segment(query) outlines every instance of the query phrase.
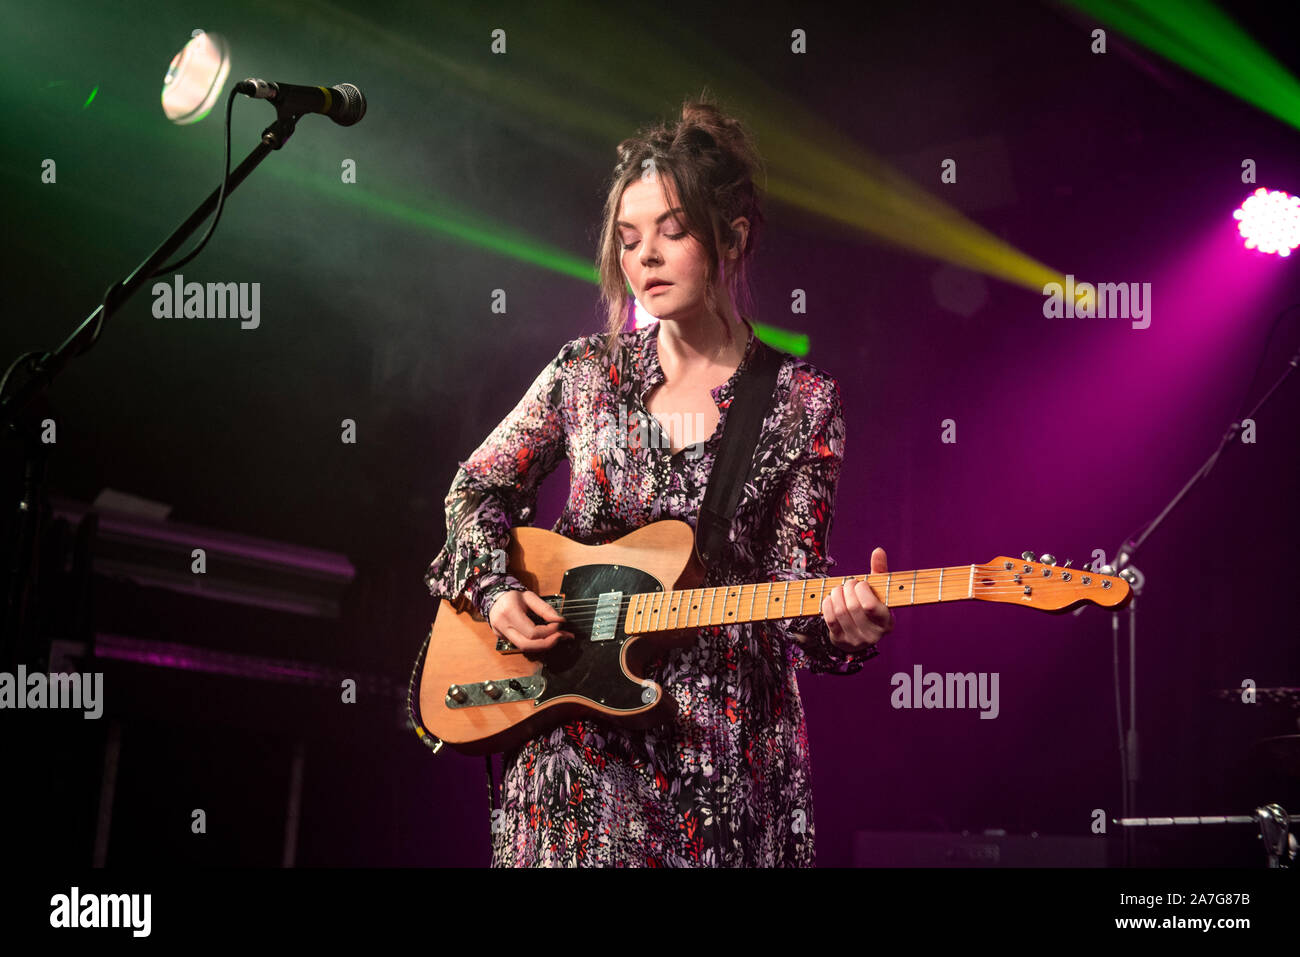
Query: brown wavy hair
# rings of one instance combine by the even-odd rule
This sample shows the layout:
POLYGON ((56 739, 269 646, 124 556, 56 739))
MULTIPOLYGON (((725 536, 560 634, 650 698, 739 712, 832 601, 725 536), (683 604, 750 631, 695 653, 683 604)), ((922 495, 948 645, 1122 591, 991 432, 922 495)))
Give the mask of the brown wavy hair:
POLYGON ((764 223, 757 177, 762 173, 762 163, 751 134, 741 121, 723 112, 704 91, 698 98, 684 101, 678 121, 646 127, 617 145, 618 160, 609 182, 597 263, 602 301, 607 311, 603 354, 613 356, 619 347, 619 333, 624 329, 631 295, 621 265, 621 239, 615 224, 625 189, 641 175, 646 161, 651 159, 667 205, 669 183, 675 188, 686 231, 713 254, 708 259, 706 305, 724 326, 729 342, 733 338, 732 325, 738 322, 736 305, 752 313, 748 266, 764 223), (738 237, 732 237, 731 220, 743 216, 749 220, 749 235, 732 270, 724 270, 726 253, 738 237), (720 300, 716 293, 718 275, 725 275, 725 295, 720 300))

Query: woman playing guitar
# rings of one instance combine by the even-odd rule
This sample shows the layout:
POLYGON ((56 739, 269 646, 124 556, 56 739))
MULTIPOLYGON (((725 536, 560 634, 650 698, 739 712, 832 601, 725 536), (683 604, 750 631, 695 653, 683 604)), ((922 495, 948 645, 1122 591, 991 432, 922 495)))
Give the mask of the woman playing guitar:
MULTIPOLYGON (((510 528, 534 518, 537 487, 567 453, 572 473, 569 499, 553 531, 597 545, 664 518, 695 525, 736 383, 755 352, 755 333, 736 305, 747 297, 746 269, 763 221, 756 184, 759 160, 745 129, 708 102, 686 102, 679 121, 622 141, 605 208, 599 264, 607 331, 567 342, 512 411, 458 470, 446 499, 447 543, 424 577, 434 596, 471 601, 497 632, 526 653, 543 651, 568 638, 561 614, 509 574, 494 570, 489 556, 506 545, 510 528), (627 333, 628 285, 656 323, 627 333), (626 426, 640 420, 664 440, 643 443, 626 426)), ((593 718, 571 721, 505 754, 503 817, 493 829, 493 866, 810 866, 816 862, 807 734, 795 670, 848 674, 857 672, 895 621, 865 581, 828 591, 820 616, 701 628, 695 644, 663 653, 649 673, 679 705, 673 722, 645 731, 626 730, 593 718)), ((843 456, 845 427, 837 381, 805 362, 785 354, 749 476, 734 516, 726 561, 708 570, 708 585, 824 577, 832 563, 826 548, 843 456)), ((886 570, 883 548, 871 557, 873 573, 886 570)))

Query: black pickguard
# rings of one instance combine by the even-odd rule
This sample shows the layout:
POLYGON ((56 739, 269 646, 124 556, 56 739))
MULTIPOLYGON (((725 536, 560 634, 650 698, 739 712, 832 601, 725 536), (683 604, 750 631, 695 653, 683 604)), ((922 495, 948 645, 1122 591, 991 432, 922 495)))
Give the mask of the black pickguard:
POLYGON ((543 654, 542 676, 546 679, 545 690, 535 702, 539 705, 566 695, 581 695, 602 706, 618 710, 635 710, 645 707, 642 685, 627 678, 620 665, 621 651, 628 637, 623 627, 629 597, 634 594, 664 591, 661 583, 651 575, 630 566, 589 565, 572 568, 565 572, 562 585, 563 605, 560 609, 568 621, 574 639, 564 639, 543 654), (612 591, 623 592, 613 638, 594 642, 591 633, 597 599, 603 594, 612 591))

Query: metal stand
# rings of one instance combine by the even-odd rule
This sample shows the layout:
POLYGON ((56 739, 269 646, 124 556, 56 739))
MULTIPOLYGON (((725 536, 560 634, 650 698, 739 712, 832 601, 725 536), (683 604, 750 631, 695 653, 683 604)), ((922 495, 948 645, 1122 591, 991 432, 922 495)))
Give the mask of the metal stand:
MULTIPOLYGON (((1128 538, 1118 550, 1114 566, 1108 564, 1094 570, 1101 574, 1118 575, 1128 581, 1133 588, 1134 596, 1127 609, 1129 620, 1129 721, 1123 739, 1121 755, 1124 781, 1122 808, 1125 819, 1135 810, 1139 767, 1139 738, 1136 720, 1137 689, 1136 684, 1136 654, 1137 642, 1136 619, 1136 596, 1140 594, 1145 577, 1131 561, 1141 546, 1198 481, 1208 475, 1225 447, 1243 428, 1241 420, 1230 424, 1212 455, 1191 477, 1175 497, 1136 539, 1128 538)), ((1300 351, 1290 359, 1285 371, 1243 419, 1252 418, 1279 387, 1300 364, 1300 351)), ((1120 611, 1112 614, 1112 633, 1117 643, 1120 611)), ((1132 865, 1132 841, 1125 840, 1126 865, 1132 865)), ((1118 701, 1119 688, 1115 693, 1118 701)))
POLYGON ((1289 869, 1297 858, 1300 843, 1289 831, 1291 822, 1300 822, 1300 815, 1290 816, 1278 803, 1258 807, 1251 815, 1223 816, 1141 817, 1117 819, 1112 822, 1126 828, 1126 836, 1134 832, 1130 829, 1145 827, 1240 824, 1257 824, 1265 847, 1269 868, 1289 869))
MULTIPOLYGON (((109 288, 104 301, 55 351, 35 356, 15 367, 27 371, 27 379, 0 398, 0 430, 16 435, 23 444, 23 479, 6 571, 9 577, 5 591, 5 605, 0 636, 0 670, 11 670, 16 663, 38 657, 33 609, 37 584, 37 555, 44 505, 45 445, 39 441, 36 422, 23 412, 65 366, 93 343, 107 318, 156 274, 179 247, 216 209, 222 192, 218 186, 158 248, 126 278, 109 288)), ((225 194, 231 194, 271 151, 280 149, 293 133, 298 116, 282 114, 262 132, 261 142, 226 179, 225 194)))

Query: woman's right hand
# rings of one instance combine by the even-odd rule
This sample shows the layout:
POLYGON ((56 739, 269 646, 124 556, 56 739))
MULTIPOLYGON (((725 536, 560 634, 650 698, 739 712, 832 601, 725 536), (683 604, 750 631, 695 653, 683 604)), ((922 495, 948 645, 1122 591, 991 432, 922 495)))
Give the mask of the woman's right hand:
POLYGON ((573 633, 563 629, 564 619, 554 608, 534 592, 512 589, 504 592, 495 599, 489 611, 489 624, 497 634, 506 638, 516 647, 525 652, 541 651, 551 648, 562 638, 573 638, 573 633), (536 624, 529 615, 530 610, 545 620, 544 624, 536 624))

